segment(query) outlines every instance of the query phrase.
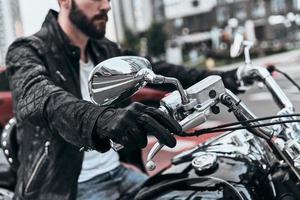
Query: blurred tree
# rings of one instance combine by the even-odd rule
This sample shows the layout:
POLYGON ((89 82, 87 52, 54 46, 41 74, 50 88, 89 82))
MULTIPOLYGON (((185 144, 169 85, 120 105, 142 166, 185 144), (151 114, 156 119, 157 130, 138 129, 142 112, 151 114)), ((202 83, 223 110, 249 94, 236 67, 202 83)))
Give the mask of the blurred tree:
POLYGON ((148 51, 151 56, 159 57, 160 56, 165 53, 165 43, 168 37, 165 31, 164 30, 163 24, 159 23, 155 23, 151 25, 146 34, 146 36, 148 43, 148 51))
POLYGON ((125 39, 123 45, 122 45, 124 49, 129 49, 137 53, 140 51, 140 39, 138 35, 136 35, 129 30, 127 28, 125 31, 125 39))

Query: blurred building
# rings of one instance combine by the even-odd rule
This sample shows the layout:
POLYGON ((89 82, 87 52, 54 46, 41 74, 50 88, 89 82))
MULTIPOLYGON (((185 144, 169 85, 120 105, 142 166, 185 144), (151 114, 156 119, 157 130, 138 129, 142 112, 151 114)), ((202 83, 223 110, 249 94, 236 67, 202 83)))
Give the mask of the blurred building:
POLYGON ((222 52, 222 49, 227 51, 235 31, 242 28, 248 40, 257 41, 257 49, 264 50, 276 49, 292 48, 299 45, 300 35, 299 29, 300 23, 300 0, 212 0, 208 1, 204 0, 188 0, 184 1, 178 0, 164 0, 165 17, 167 30, 171 35, 171 40, 168 47, 181 46, 185 52, 195 52, 193 51, 205 52, 210 55, 214 53, 222 52))
POLYGON ((152 23, 159 22, 164 24, 170 40, 166 43, 167 53, 171 51, 170 58, 179 57, 177 63, 187 59, 198 61, 195 58, 203 56, 206 57, 220 57, 228 58, 228 49, 232 41, 236 31, 243 32, 247 40, 255 41, 255 47, 252 52, 262 55, 271 51, 277 51, 299 47, 300 45, 300 0, 196 0, 128 0, 124 1, 120 0, 112 0, 115 30, 117 37, 117 41, 121 43, 124 41, 126 29, 138 36, 149 29, 152 23), (182 57, 173 55, 180 55, 181 53, 182 57))
POLYGON ((232 18, 237 19, 238 25, 244 27, 246 35, 251 30, 247 27, 247 23, 250 22, 253 24, 253 31, 255 38, 252 37, 251 39, 257 39, 258 44, 260 44, 262 48, 266 48, 270 47, 275 48, 285 48, 284 45, 290 45, 299 41, 299 26, 300 14, 299 6, 300 0, 245 0, 237 2, 227 3, 224 1, 219 1, 219 2, 216 8, 217 24, 220 27, 228 26, 228 23, 232 18))
POLYGON ((115 29, 117 36, 119 42, 123 42, 125 35, 124 36, 126 29, 134 34, 144 33, 154 22, 164 22, 164 7, 163 0, 125 0, 127 1, 121 0, 112 0, 112 7, 115 29))
POLYGON ((12 41, 17 37, 22 35, 23 31, 21 18, 19 4, 18 0, 0 0, 0 65, 3 65, 7 48, 12 41))

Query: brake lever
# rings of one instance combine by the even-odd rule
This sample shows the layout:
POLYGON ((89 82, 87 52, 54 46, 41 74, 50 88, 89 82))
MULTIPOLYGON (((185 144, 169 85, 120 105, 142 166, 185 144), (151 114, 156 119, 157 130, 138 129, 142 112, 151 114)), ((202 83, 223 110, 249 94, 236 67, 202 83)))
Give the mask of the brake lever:
MULTIPOLYGON (((194 107, 195 111, 191 114, 189 115, 181 121, 179 123, 181 126, 183 131, 185 131, 195 127, 205 122, 206 121, 208 116, 210 115, 211 111, 210 109, 212 105, 215 105, 215 101, 213 100, 206 102, 206 104, 205 105, 197 106, 194 107)), ((154 146, 152 147, 147 156, 146 165, 147 170, 152 171, 156 168, 156 165, 153 159, 158 152, 164 147, 164 144, 160 144, 159 142, 156 142, 154 146)))

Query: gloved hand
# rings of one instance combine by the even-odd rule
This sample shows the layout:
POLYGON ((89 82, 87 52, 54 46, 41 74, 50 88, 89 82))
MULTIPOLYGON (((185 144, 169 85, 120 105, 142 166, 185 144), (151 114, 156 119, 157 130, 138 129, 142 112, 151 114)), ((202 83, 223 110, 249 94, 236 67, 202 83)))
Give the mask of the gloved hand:
MULTIPOLYGON (((240 90, 239 87, 241 86, 239 80, 238 82, 237 73, 238 68, 235 69, 226 71, 220 73, 221 76, 225 87, 230 90, 235 94, 245 93, 245 90, 240 90)), ((243 78, 243 81, 245 85, 252 85, 254 81, 250 77, 248 78, 243 78)))
POLYGON ((117 109, 109 108, 103 112, 101 116, 98 119, 96 125, 97 126, 96 133, 100 139, 108 138, 112 140, 117 143, 122 144, 124 147, 132 149, 145 147, 147 144, 147 135, 154 135, 158 139, 161 144, 164 144, 169 147, 173 147, 176 145, 176 141, 174 137, 171 133, 181 133, 182 129, 180 125, 173 118, 159 110, 155 108, 144 105, 136 102, 125 108, 121 108, 117 109))
POLYGON ((243 92, 239 90, 238 89, 240 85, 238 82, 237 77, 237 69, 232 69, 234 70, 230 70, 226 71, 220 73, 221 76, 225 87, 230 90, 234 93, 237 94, 243 92))
POLYGON ((266 67, 270 74, 273 76, 273 74, 276 70, 276 67, 272 64, 268 64, 270 65, 266 65, 268 66, 266 67))

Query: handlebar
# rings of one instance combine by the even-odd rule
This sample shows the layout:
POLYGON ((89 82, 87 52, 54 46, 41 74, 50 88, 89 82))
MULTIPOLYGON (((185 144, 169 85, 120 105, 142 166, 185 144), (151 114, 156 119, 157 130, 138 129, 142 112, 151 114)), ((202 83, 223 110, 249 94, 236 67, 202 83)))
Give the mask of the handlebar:
POLYGON ((289 99, 285 94, 281 88, 275 81, 270 73, 266 68, 257 66, 253 66, 245 73, 250 74, 254 74, 260 77, 261 80, 264 81, 265 84, 268 89, 275 99, 276 102, 280 109, 287 109, 291 111, 294 111, 294 109, 293 105, 289 99))
MULTIPOLYGON (((292 140, 285 142, 283 149, 278 145, 276 143, 276 138, 275 141, 273 137, 274 133, 274 130, 269 128, 263 127, 258 127, 254 128, 251 128, 251 132, 257 136, 264 139, 269 145, 273 151, 273 152, 280 160, 284 160, 289 166, 291 171, 297 178, 300 182, 300 175, 299 171, 300 165, 299 159, 300 159, 299 153, 300 147, 299 143, 292 140)), ((221 102, 232 110, 235 115, 239 121, 242 121, 251 119, 255 119, 256 117, 239 99, 239 98, 230 91, 226 89, 226 93, 221 96, 221 102)), ((256 124, 260 124, 260 122, 253 122, 256 124)))
MULTIPOLYGON (((197 83, 186 90, 176 91, 161 100, 160 110, 173 116, 179 122, 183 129, 183 131, 193 128, 205 122, 211 113, 211 108, 220 102, 229 107, 233 110, 239 121, 253 119, 257 117, 241 102, 239 98, 230 91, 225 89, 222 81, 219 76, 211 76, 197 83), (183 92, 185 97, 183 100, 182 96, 183 92)), ((278 105, 281 109, 285 109, 293 113, 294 108, 291 102, 279 86, 274 80, 268 70, 262 67, 256 66, 253 68, 249 62, 246 66, 243 66, 242 74, 240 78, 255 76, 260 78, 265 84, 272 94, 278 105)), ((146 166, 148 170, 154 170, 156 166, 153 160, 154 156, 162 149, 164 145, 157 142, 148 153, 146 166)), ((274 134, 272 129, 264 127, 259 127, 252 130, 251 131, 256 135, 270 142, 274 134)), ((124 147, 111 141, 112 148, 117 151, 124 147)), ((282 157, 281 153, 275 147, 275 151, 282 157)), ((258 124, 260 122, 254 122, 258 124)))
MULTIPOLYGON (((221 95, 220 100, 222 104, 223 104, 232 110, 236 117, 239 121, 243 121, 257 118, 255 114, 254 115, 242 101, 234 94, 229 90, 225 90, 227 91, 225 93, 221 95)), ((273 135, 273 130, 265 127, 258 127, 252 130, 256 135, 270 141, 273 135)), ((259 122, 253 122, 254 126, 256 124, 259 124, 259 122)))

